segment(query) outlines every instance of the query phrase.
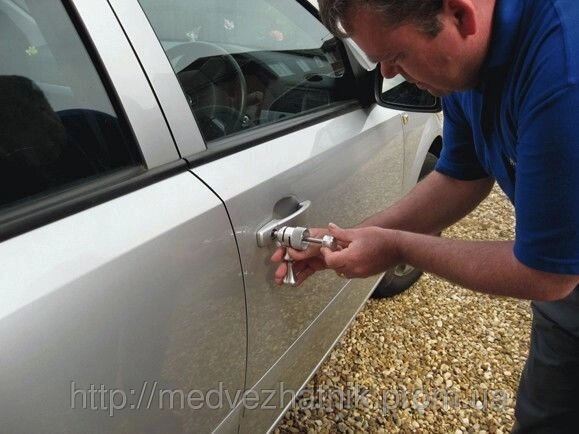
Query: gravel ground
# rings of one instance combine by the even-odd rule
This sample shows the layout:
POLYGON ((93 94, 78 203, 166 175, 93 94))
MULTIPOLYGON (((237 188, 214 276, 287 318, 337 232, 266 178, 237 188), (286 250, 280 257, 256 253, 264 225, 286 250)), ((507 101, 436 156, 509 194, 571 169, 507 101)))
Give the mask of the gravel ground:
MULTIPOLYGON (((514 399, 519 376, 527 354, 531 314, 528 302, 478 294, 448 283, 432 275, 424 275, 409 291, 391 299, 369 301, 331 354, 307 386, 302 398, 287 413, 274 433, 340 432, 345 433, 371 432, 464 433, 508 433, 514 421, 514 399)), ((514 239, 514 219, 512 207, 497 187, 472 215, 445 232, 444 237, 479 240, 514 239)))

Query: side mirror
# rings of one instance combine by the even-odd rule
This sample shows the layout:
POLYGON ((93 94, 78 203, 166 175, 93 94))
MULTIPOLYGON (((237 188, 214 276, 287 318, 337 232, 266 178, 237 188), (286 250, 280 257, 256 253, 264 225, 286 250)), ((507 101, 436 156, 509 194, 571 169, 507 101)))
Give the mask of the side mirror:
POLYGON ((375 73, 375 95, 376 101, 379 105, 390 108, 414 112, 425 112, 434 113, 442 110, 440 98, 433 96, 425 90, 422 90, 410 83, 400 76, 397 76, 391 79, 384 79, 381 74, 378 67, 375 73))

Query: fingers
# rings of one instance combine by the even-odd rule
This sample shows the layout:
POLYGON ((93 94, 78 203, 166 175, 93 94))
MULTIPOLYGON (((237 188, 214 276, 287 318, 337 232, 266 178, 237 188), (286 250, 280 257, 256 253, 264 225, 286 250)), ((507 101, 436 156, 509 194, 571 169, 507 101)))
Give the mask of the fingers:
POLYGON ((327 248, 322 248, 321 252, 324 261, 327 267, 336 271, 340 269, 345 267, 347 263, 346 256, 349 253, 345 250, 333 251, 327 248))
POLYGON ((314 259, 320 256, 320 250, 319 246, 309 246, 306 250, 302 251, 292 249, 288 249, 291 258, 295 261, 301 261, 305 260, 314 259))
MULTIPOLYGON (((283 280, 287 273, 287 263, 283 260, 287 249, 287 252, 294 262, 293 267, 297 282, 297 286, 301 285, 304 281, 316 272, 328 268, 343 267, 342 260, 334 259, 332 251, 312 243, 306 250, 300 251, 289 248, 280 247, 271 255, 271 261, 279 263, 274 275, 274 282, 279 285, 283 284, 283 280), (325 263, 328 256, 330 259, 330 263, 325 263)), ((335 237, 338 241, 338 251, 348 246, 352 239, 352 234, 334 224, 330 224, 327 229, 312 229, 310 232, 312 237, 319 238, 329 233, 335 237)))
POLYGON ((281 248, 277 248, 276 250, 270 258, 272 262, 282 262, 285 254, 285 248, 279 247, 281 248))
MULTIPOLYGON (((300 286, 303 282, 317 271, 316 269, 304 263, 295 263, 293 269, 294 267, 294 274, 296 278, 296 286, 300 286)), ((276 270, 274 280, 277 285, 283 285, 283 280, 287 273, 287 263, 283 262, 276 270)))
MULTIPOLYGON (((315 257, 317 258, 312 258, 302 261, 297 261, 293 263, 293 271, 297 282, 297 286, 301 285, 305 280, 316 272, 325 269, 326 267, 323 259, 315 257)), ((287 264, 284 260, 278 267, 275 272, 274 279, 275 283, 279 285, 283 285, 283 280, 287 273, 287 264)))
POLYGON ((283 284, 283 280, 287 273, 287 263, 285 262, 281 262, 279 266, 277 268, 274 275, 274 280, 277 285, 279 285, 283 284))
POLYGON ((338 250, 333 250, 326 248, 322 248, 320 252, 328 269, 333 269, 341 278, 348 278, 352 277, 345 271, 349 270, 348 264, 351 262, 351 252, 349 248, 351 244, 354 240, 356 235, 356 229, 344 229, 332 223, 331 222, 328 226, 331 235, 335 237, 338 242, 338 250))
MULTIPOLYGON (((287 262, 283 261, 279 265, 274 274, 276 282, 278 281, 283 281, 283 278, 286 276, 288 268, 287 267, 287 262)), ((302 272, 310 266, 307 262, 302 261, 298 261, 293 263, 293 270, 296 275, 302 272)), ((314 270, 315 272, 315 267, 314 270)))
POLYGON ((325 268, 321 258, 315 257, 320 255, 318 247, 315 253, 308 251, 299 251, 289 248, 280 247, 275 251, 271 257, 271 261, 279 263, 279 264, 274 274, 274 282, 278 285, 282 285, 288 270, 287 263, 284 259, 287 250, 290 256, 294 261, 293 266, 293 270, 297 280, 296 286, 301 285, 305 280, 319 269, 325 268))
POLYGON ((339 272, 339 270, 345 268, 346 264, 346 259, 343 254, 342 251, 338 252, 334 252, 328 249, 323 249, 324 261, 329 269, 339 272))
MULTIPOLYGON (((283 284, 283 280, 287 273, 287 265, 284 260, 286 250, 294 262, 293 269, 297 280, 298 286, 309 277, 317 271, 327 268, 337 269, 345 266, 345 259, 340 255, 334 255, 349 245, 352 239, 352 234, 334 224, 329 224, 329 231, 338 240, 338 251, 334 252, 326 248, 321 248, 316 245, 312 245, 304 251, 300 251, 289 248, 280 247, 275 251, 271 257, 271 261, 279 263, 274 275, 274 282, 279 285, 283 284)), ((328 231, 320 229, 315 231, 321 233, 328 231)), ((316 236, 320 236, 316 233, 316 236)))
POLYGON ((344 229, 340 227, 333 223, 329 223, 328 227, 330 235, 334 236, 337 240, 343 244, 348 245, 353 239, 353 234, 354 230, 350 229, 344 229))

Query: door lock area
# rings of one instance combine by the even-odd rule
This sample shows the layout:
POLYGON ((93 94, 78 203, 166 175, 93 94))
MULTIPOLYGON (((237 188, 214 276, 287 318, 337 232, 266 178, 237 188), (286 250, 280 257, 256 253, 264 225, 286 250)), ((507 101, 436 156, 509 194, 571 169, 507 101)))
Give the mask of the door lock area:
POLYGON ((287 248, 291 248, 302 251, 307 249, 311 243, 317 244, 332 250, 337 250, 337 241, 333 236, 325 235, 320 239, 311 237, 309 229, 302 227, 294 227, 284 226, 280 228, 273 230, 271 234, 272 240, 276 241, 278 245, 285 247, 286 251, 283 259, 287 264, 287 272, 282 283, 292 286, 296 286, 297 282, 293 267, 293 261, 288 252, 287 248))
POLYGON ((285 226, 278 229, 273 230, 271 236, 273 240, 278 242, 282 247, 290 247, 296 250, 302 251, 307 249, 311 243, 317 244, 324 247, 334 250, 337 248, 337 242, 333 236, 325 235, 320 239, 311 237, 309 229, 304 227, 295 227, 285 226))

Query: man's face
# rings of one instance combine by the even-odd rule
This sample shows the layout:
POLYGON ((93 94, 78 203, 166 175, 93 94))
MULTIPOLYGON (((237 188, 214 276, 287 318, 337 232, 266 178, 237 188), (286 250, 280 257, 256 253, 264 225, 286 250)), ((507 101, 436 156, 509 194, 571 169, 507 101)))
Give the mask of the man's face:
POLYGON ((382 75, 386 78, 391 78, 398 74, 402 75, 407 81, 414 83, 420 88, 427 90, 436 97, 473 87, 477 82, 476 71, 471 68, 466 44, 452 20, 441 17, 443 28, 439 34, 433 38, 420 31, 414 24, 404 24, 393 29, 385 26, 383 17, 368 8, 361 8, 351 14, 348 27, 353 39, 373 62, 380 63, 382 75))

